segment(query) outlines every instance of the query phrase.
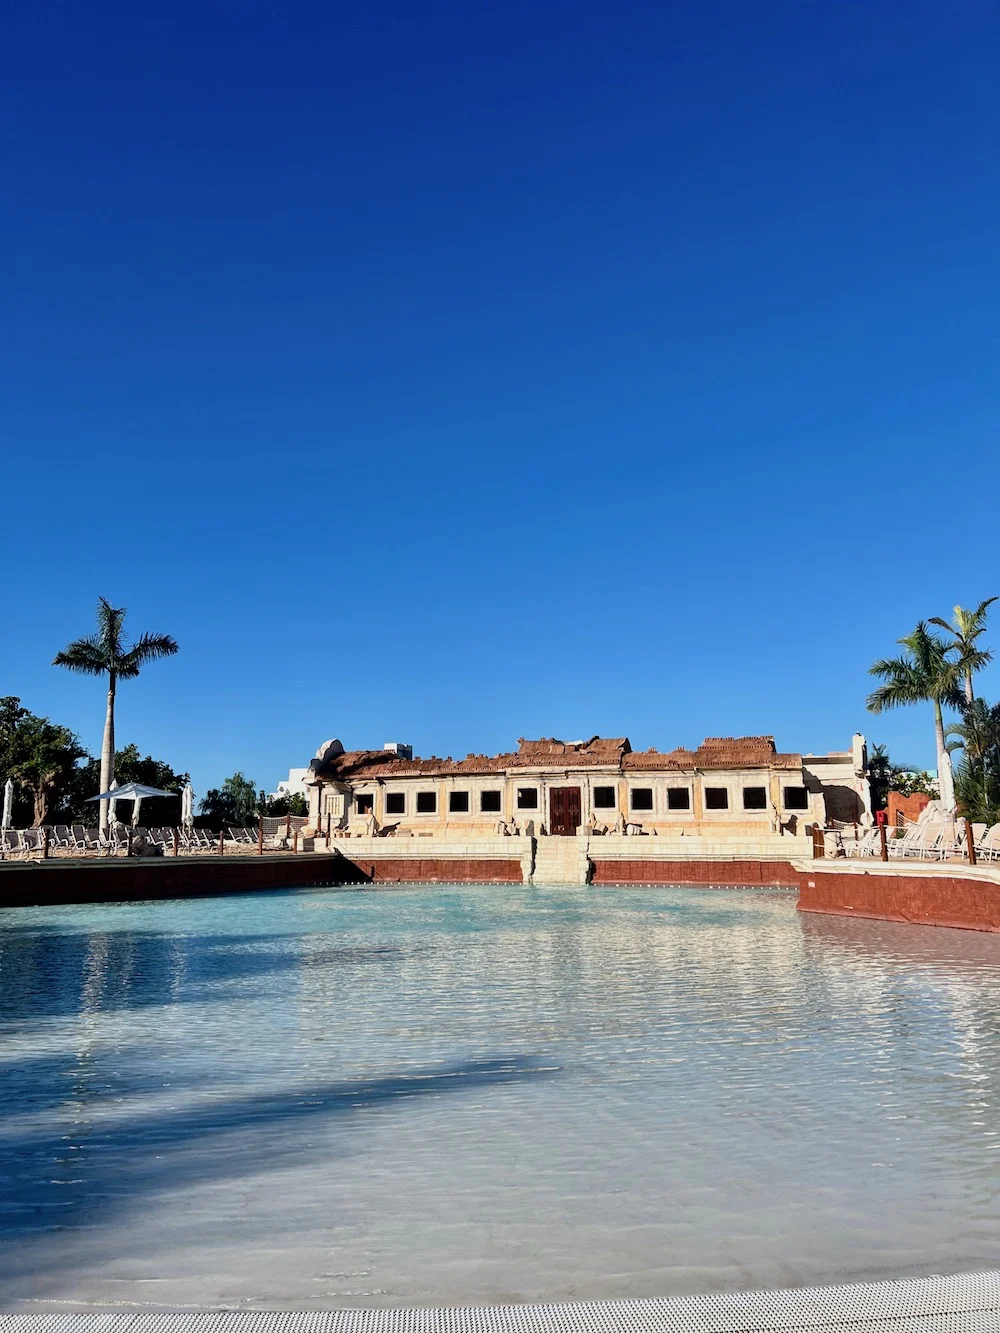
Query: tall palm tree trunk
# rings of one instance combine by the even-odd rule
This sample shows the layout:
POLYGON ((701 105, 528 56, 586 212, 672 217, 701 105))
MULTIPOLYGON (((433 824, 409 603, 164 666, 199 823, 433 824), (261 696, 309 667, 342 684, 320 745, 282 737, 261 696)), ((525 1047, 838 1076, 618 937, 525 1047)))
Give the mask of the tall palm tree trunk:
MULTIPOLYGON (((104 792, 108 791, 114 776, 114 714, 116 683, 115 675, 112 671, 109 675, 106 716, 102 746, 101 761, 100 790, 104 792)), ((108 832, 110 800, 102 800, 99 804, 99 826, 101 835, 106 836, 108 832)))
POLYGON ((965 676, 964 685, 965 697, 967 706, 971 706, 974 701, 973 674, 971 668, 965 676))

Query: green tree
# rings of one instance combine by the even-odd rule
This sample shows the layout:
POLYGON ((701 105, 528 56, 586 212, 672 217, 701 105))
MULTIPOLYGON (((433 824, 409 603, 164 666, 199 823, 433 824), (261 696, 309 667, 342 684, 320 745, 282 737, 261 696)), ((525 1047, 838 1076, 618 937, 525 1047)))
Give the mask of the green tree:
POLYGON ((267 797, 264 813, 269 817, 283 817, 289 815, 293 817, 306 817, 308 813, 308 802, 305 796, 300 793, 294 793, 288 796, 267 797))
POLYGON ((246 826, 256 819, 259 809, 259 797, 254 783, 239 771, 224 781, 220 789, 210 789, 200 803, 200 812, 207 825, 216 828, 225 825, 246 826))
POLYGON ((32 825, 37 828, 48 822, 50 806, 54 799, 71 778, 78 760, 86 756, 75 735, 65 727, 21 709, 6 748, 4 782, 8 776, 30 796, 32 807, 32 825))
POLYGON ((925 622, 920 621, 912 632, 896 641, 906 650, 897 658, 877 660, 869 669, 869 673, 884 682, 868 696, 867 709, 875 715, 893 708, 928 702, 933 705, 935 744, 938 773, 942 773, 946 764, 943 707, 960 708, 965 699, 960 685, 960 664, 948 657, 949 645, 940 636, 930 633, 925 622))
POLYGON ((8 776, 16 731, 21 720, 30 716, 29 711, 22 707, 19 697, 0 697, 0 774, 4 774, 4 782, 8 776))
POLYGON ((978 641, 985 632, 988 608, 999 598, 995 596, 982 601, 975 610, 954 606, 952 623, 938 617, 931 617, 930 623, 942 628, 953 637, 949 648, 956 653, 956 661, 963 684, 966 704, 971 705, 974 701, 973 678, 975 673, 983 669, 992 659, 992 652, 978 646, 978 641))
MULTIPOLYGON (((97 609, 97 629, 94 634, 74 641, 56 655, 53 664, 75 671, 107 678, 108 683, 105 721, 100 766, 100 792, 107 791, 114 777, 114 717, 117 681, 137 677, 145 663, 174 654, 179 650, 176 642, 170 635, 143 633, 135 643, 127 647, 123 639, 126 609, 113 607, 101 596, 97 609)), ((100 830, 106 834, 108 825, 108 801, 100 801, 100 830)))
POLYGON ((933 800, 939 799, 940 785, 927 772, 913 769, 902 771, 893 781, 891 789, 905 796, 911 796, 917 794, 926 794, 933 800))

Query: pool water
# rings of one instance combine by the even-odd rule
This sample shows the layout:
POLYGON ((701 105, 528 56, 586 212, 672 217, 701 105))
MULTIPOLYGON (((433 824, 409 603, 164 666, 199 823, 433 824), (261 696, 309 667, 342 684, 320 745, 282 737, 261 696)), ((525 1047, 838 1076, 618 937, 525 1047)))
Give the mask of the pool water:
POLYGON ((652 1296, 944 1272, 1000 1266, 1000 937, 798 914, 786 891, 415 886, 266 893, 191 901, 4 910, 0 920, 0 1309, 382 1306, 652 1296))

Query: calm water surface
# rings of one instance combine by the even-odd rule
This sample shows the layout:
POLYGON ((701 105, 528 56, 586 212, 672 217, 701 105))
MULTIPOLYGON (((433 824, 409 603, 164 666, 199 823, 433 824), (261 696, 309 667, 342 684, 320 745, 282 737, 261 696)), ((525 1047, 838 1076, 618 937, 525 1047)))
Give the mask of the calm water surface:
POLYGON ((787 892, 689 889, 569 890, 502 887, 311 891, 153 904, 6 910, 0 916, 0 1308, 65 1309, 85 1305, 329 1307, 660 1295, 1000 1266, 1000 937, 798 915, 787 892))

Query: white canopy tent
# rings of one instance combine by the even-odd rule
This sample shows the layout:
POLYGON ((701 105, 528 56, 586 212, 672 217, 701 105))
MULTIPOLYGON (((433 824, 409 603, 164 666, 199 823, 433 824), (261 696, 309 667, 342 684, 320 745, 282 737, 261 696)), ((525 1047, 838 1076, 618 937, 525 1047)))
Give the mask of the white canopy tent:
POLYGON ((154 797, 178 797, 178 793, 158 789, 133 782, 119 786, 113 785, 112 789, 87 799, 92 802, 107 800, 112 802, 108 816, 113 819, 114 802, 121 800, 130 800, 134 802, 132 822, 132 827, 138 827, 142 799, 154 797))

